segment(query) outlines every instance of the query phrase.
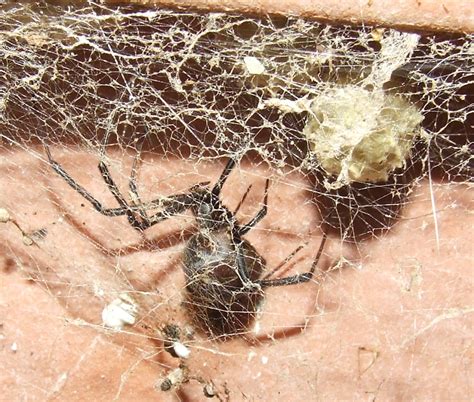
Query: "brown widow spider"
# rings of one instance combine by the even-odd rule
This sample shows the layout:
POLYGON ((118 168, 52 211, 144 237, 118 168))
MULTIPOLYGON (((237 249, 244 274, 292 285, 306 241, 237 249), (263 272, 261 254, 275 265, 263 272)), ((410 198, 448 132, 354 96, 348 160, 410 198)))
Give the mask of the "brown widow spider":
POLYGON ((235 215, 246 196, 250 187, 244 195, 235 212, 231 212, 220 200, 221 190, 236 163, 235 159, 229 159, 222 173, 213 188, 209 190, 209 182, 196 184, 187 192, 153 200, 146 204, 141 202, 137 191, 135 161, 129 181, 129 189, 138 202, 127 203, 115 184, 105 163, 101 160, 98 166, 104 181, 119 205, 114 208, 106 208, 86 190, 75 181, 52 157, 49 148, 45 146, 46 154, 53 169, 75 190, 91 203, 97 211, 106 216, 113 217, 126 215, 131 226, 140 232, 166 219, 190 209, 196 217, 198 232, 189 239, 184 250, 183 265, 186 280, 187 298, 186 302, 195 313, 197 323, 205 330, 216 335, 236 334, 246 329, 255 315, 258 304, 263 298, 263 289, 267 287, 293 285, 309 281, 312 277, 323 250, 326 238, 324 234, 314 261, 308 272, 282 278, 268 279, 275 271, 290 260, 303 246, 298 247, 279 265, 267 275, 262 277, 265 266, 265 261, 250 243, 242 237, 252 229, 267 213, 269 179, 266 180, 263 206, 247 224, 239 224, 235 215), (158 208, 159 212, 149 216, 145 210, 158 208))

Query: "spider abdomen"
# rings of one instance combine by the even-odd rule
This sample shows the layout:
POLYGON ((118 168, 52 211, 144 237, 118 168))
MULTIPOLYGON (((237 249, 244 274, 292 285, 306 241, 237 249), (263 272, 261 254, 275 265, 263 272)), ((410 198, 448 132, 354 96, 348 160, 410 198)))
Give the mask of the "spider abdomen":
MULTIPOLYGON (((186 301, 194 315, 194 321, 205 330, 216 335, 225 335, 236 334, 245 330, 254 318, 258 304, 263 297, 263 291, 256 287, 249 287, 243 283, 237 271, 237 247, 233 244, 228 231, 223 229, 218 231, 198 233, 189 240, 185 250, 183 259, 187 293, 186 301)), ((248 242, 244 240, 240 247, 244 256, 249 278, 252 282, 259 279, 265 264, 264 260, 248 242)))

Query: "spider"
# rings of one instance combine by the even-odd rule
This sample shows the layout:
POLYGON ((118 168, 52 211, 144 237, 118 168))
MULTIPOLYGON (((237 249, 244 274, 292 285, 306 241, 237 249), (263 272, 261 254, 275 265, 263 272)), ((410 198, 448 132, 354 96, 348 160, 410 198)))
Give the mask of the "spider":
POLYGON ((223 204, 220 198, 221 190, 236 164, 235 160, 230 158, 213 188, 209 188, 209 182, 200 183, 190 188, 187 192, 153 200, 145 204, 141 202, 137 191, 135 161, 129 181, 129 187, 136 200, 129 205, 119 191, 105 163, 101 160, 98 166, 104 181, 119 205, 113 208, 106 208, 95 198, 72 178, 52 157, 49 147, 44 146, 51 166, 69 185, 86 199, 100 213, 109 217, 126 216, 131 226, 141 232, 154 225, 188 209, 192 211, 197 221, 198 231, 187 242, 182 259, 186 282, 187 298, 186 303, 194 310, 197 323, 205 330, 214 335, 236 334, 246 329, 252 320, 267 287, 293 285, 309 281, 312 277, 323 250, 327 238, 324 234, 314 261, 308 272, 282 278, 268 279, 270 275, 291 259, 302 247, 301 245, 268 275, 261 277, 265 267, 265 261, 248 241, 243 238, 267 213, 269 179, 266 181, 263 205, 253 218, 243 225, 238 222, 235 215, 250 189, 245 193, 236 210, 232 212, 223 204), (147 209, 161 209, 151 216, 147 214, 147 209))

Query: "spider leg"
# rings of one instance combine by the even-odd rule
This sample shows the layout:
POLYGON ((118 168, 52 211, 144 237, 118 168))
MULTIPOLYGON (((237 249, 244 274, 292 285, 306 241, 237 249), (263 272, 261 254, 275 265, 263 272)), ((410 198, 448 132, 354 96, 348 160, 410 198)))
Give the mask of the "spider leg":
POLYGON ((141 145, 139 149, 138 148, 133 162, 129 182, 129 187, 130 191, 134 198, 132 202, 133 205, 139 208, 138 211, 142 219, 144 220, 148 219, 148 216, 139 195, 136 183, 137 171, 137 166, 140 153, 141 149, 141 145))
POLYGON ((126 215, 130 208, 122 206, 118 208, 106 208, 86 190, 80 185, 64 170, 60 164, 53 159, 48 146, 46 144, 45 148, 48 159, 51 166, 71 187, 81 195, 100 213, 106 216, 119 216, 126 215))
POLYGON ((80 185, 64 170, 60 164, 53 159, 49 147, 45 144, 45 150, 51 166, 71 187, 81 195, 100 213, 106 216, 113 217, 127 215, 130 223, 135 229, 142 231, 157 223, 162 221, 187 209, 193 204, 200 191, 202 191, 203 185, 194 187, 189 193, 174 195, 163 201, 162 198, 158 198, 146 204, 142 204, 131 206, 126 203, 115 184, 106 165, 102 161, 99 166, 102 176, 112 194, 113 194, 120 206, 119 208, 106 208, 86 190, 80 185), (163 210, 149 217, 143 217, 141 221, 136 219, 132 213, 136 212, 140 213, 140 209, 153 208, 157 208, 163 206, 163 210))
POLYGON ((101 160, 99 163, 99 169, 104 180, 109 190, 112 194, 121 207, 125 209, 128 220, 131 226, 138 230, 143 230, 142 225, 143 227, 142 221, 137 219, 134 212, 123 197, 115 183, 105 162, 101 160))
POLYGON ((244 202, 248 194, 252 187, 252 184, 250 184, 247 189, 242 198, 238 204, 236 208, 233 213, 234 217, 237 214, 240 209, 240 208, 244 202))
POLYGON ((225 182, 230 174, 236 163, 234 159, 231 158, 227 163, 221 175, 212 190, 213 194, 218 197, 223 186, 225 182))
MULTIPOLYGON (((201 187, 196 186, 194 191, 188 193, 173 195, 162 201, 161 205, 164 209, 149 217, 145 212, 143 204, 134 205, 133 207, 127 205, 127 204, 114 182, 106 165, 101 161, 99 165, 102 175, 109 189, 120 204, 127 207, 127 214, 130 224, 137 230, 142 231, 170 217, 183 212, 193 205, 201 187), (134 210, 138 210, 141 220, 137 220, 134 214, 134 210)), ((138 197, 138 193, 136 192, 135 175, 132 168, 132 173, 129 184, 130 188, 135 190, 134 194, 138 197)), ((160 206, 160 198, 150 202, 150 205, 156 205, 160 206)))
MULTIPOLYGON (((200 197, 199 196, 198 192, 189 192, 191 193, 180 194, 171 196, 166 200, 162 202, 162 206, 166 206, 164 210, 160 211, 149 217, 144 218, 140 223, 139 229, 144 230, 166 219, 181 213, 195 204, 196 197, 200 197)), ((159 205, 159 199, 153 201, 149 204, 159 205)))
POLYGON ((280 286, 292 285, 309 281, 312 277, 316 267, 318 263, 325 245, 327 237, 326 233, 324 233, 315 259, 312 265, 310 270, 306 273, 296 275, 283 278, 273 279, 266 279, 255 281, 258 284, 263 287, 280 286))
POLYGON ((301 245, 294 250, 279 264, 273 269, 270 272, 266 273, 263 279, 266 279, 273 275, 276 272, 282 267, 288 263, 288 262, 305 246, 301 245))
POLYGON ((254 227, 260 220, 264 218, 267 213, 268 197, 269 179, 266 180, 265 189, 265 193, 263 202, 263 206, 251 221, 244 225, 239 227, 238 230, 239 235, 244 235, 254 227))
POLYGON ((142 203, 141 199, 138 193, 136 182, 137 171, 137 167, 140 151, 141 153, 142 144, 140 144, 133 162, 129 183, 129 189, 135 198, 133 207, 137 209, 142 220, 139 226, 139 230, 144 230, 170 217, 183 212, 194 204, 199 195, 210 182, 203 182, 196 185, 191 188, 188 193, 173 195, 163 199, 163 197, 158 198, 146 203, 142 203), (165 209, 150 216, 146 213, 146 209, 160 208, 160 207, 165 209))
MULTIPOLYGON (((247 283, 252 283, 249 276, 246 263, 245 261, 245 257, 242 251, 243 249, 241 245, 243 241, 237 233, 237 237, 238 241, 233 244, 236 244, 237 254, 237 260, 236 258, 237 266, 237 273, 241 281, 244 285, 247 283)), ((233 235, 235 236, 235 232, 233 235)))
MULTIPOLYGON (((260 211, 256 215, 249 223, 243 226, 235 225, 232 230, 233 243, 236 245, 237 251, 237 266, 238 274, 243 283, 250 282, 250 279, 242 250, 241 244, 244 243, 240 236, 246 233, 254 226, 266 215, 267 211, 268 191, 269 183, 269 179, 267 179, 265 188, 264 205, 260 211)), ((251 186, 250 185, 238 206, 237 210, 245 199, 251 186)))

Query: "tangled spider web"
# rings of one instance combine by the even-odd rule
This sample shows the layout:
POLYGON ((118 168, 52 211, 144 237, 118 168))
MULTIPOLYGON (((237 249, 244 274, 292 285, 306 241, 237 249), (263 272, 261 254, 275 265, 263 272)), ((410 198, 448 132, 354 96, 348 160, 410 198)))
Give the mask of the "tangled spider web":
MULTIPOLYGON (((390 230, 406 220, 432 216, 436 246, 442 248, 438 215, 463 203, 453 197, 435 198, 436 191, 453 185, 466 195, 473 181, 473 110, 472 106, 474 46, 471 35, 411 33, 372 27, 332 26, 290 17, 250 17, 113 6, 91 2, 69 7, 35 3, 2 5, 0 21, 0 132, 2 159, 2 207, 10 215, 2 229, 4 258, 59 300, 73 323, 107 334, 102 324, 119 330, 120 344, 137 354, 137 363, 124 373, 115 396, 122 396, 124 384, 132 384, 132 371, 143 361, 150 362, 171 389, 190 379, 206 388, 217 382, 221 399, 237 391, 224 387, 229 378, 214 380, 217 372, 261 353, 255 346, 288 342, 279 360, 280 381, 273 391, 291 393, 293 389, 309 389, 306 376, 284 381, 287 365, 306 366, 314 346, 299 347, 297 335, 334 304, 304 285, 272 290, 248 327, 237 341, 221 342, 233 333, 209 334, 200 327, 201 317, 195 316, 182 304, 186 285, 181 268, 183 246, 197 230, 192 214, 183 212, 141 234, 129 226, 126 219, 101 216, 52 169, 43 147, 46 143, 55 159, 73 179, 108 208, 118 206, 95 165, 104 162, 124 197, 133 205, 188 191, 193 185, 209 181, 213 186, 229 157, 239 162, 223 189, 222 202, 244 223, 253 217, 263 202, 266 178, 270 178, 268 214, 247 236, 271 271, 299 246, 305 246, 276 276, 285 276, 309 270, 323 232, 329 233, 333 244, 323 255, 313 282, 335 288, 337 267, 359 267, 362 255, 371 256, 365 245, 384 241, 390 230), (418 201, 426 203, 424 212, 403 212, 418 201), (203 369, 211 356, 218 356, 222 362, 203 369), (167 351, 187 362, 179 367, 167 351), (126 188, 132 176, 138 189, 126 188), (295 307, 283 314, 288 304, 295 307)), ((411 261, 406 268, 410 287, 419 279, 419 266, 411 261)), ((371 356, 379 355, 368 348, 358 350, 371 356)), ((259 391, 240 391, 258 398, 259 391)))

